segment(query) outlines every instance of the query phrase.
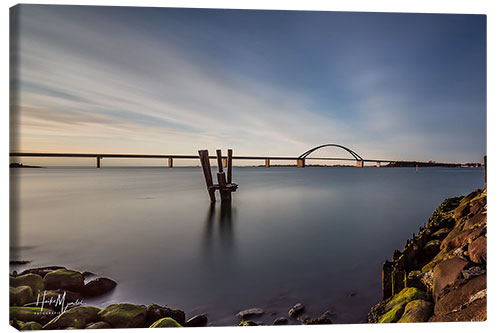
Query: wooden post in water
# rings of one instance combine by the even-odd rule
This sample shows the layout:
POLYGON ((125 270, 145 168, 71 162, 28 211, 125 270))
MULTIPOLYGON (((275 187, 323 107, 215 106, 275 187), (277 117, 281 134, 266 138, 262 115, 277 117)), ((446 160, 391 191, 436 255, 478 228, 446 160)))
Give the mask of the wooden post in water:
POLYGON ((212 177, 210 165, 209 158, 208 150, 199 150, 198 153, 199 153, 201 165, 205 180, 210 199, 212 203, 216 202, 215 194, 215 190, 212 177))
POLYGON ((217 150, 216 151, 217 157, 218 171, 219 173, 223 172, 223 168, 222 157, 221 150, 219 149, 217 150))
POLYGON ((230 184, 232 184, 232 149, 228 149, 227 156, 227 182, 230 184))

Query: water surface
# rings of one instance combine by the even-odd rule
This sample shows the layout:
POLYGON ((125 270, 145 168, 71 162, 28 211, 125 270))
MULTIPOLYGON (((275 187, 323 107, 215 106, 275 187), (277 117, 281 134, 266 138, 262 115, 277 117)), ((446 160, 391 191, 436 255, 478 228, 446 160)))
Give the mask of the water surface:
POLYGON ((418 174, 412 168, 307 168, 275 167, 270 169, 251 167, 234 167, 234 181, 240 185, 229 207, 210 206, 201 171, 197 168, 143 168, 109 167, 100 169, 73 168, 11 169, 12 194, 11 209, 15 227, 11 236, 11 259, 32 261, 27 266, 10 267, 17 270, 44 265, 58 265, 115 279, 119 286, 111 293, 98 299, 84 299, 85 303, 102 307, 110 303, 127 302, 146 305, 155 303, 183 309, 190 315, 206 312, 212 325, 235 325, 238 321, 234 313, 246 308, 263 307, 267 314, 258 320, 269 324, 297 302, 305 303, 309 316, 316 317, 328 310, 335 314, 333 321, 337 323, 363 322, 370 307, 381 300, 381 270, 383 261, 391 257, 394 249, 403 247, 407 239, 423 225, 436 207, 447 197, 463 195, 483 186, 483 169, 420 168, 418 174))

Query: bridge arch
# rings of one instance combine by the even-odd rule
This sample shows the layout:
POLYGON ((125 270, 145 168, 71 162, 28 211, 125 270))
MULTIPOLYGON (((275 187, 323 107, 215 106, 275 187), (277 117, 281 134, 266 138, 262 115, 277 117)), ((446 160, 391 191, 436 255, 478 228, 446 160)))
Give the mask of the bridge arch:
POLYGON ((318 146, 311 149, 307 151, 300 155, 297 159, 300 160, 305 160, 305 158, 315 151, 322 148, 331 146, 334 147, 338 147, 350 153, 356 160, 357 161, 363 161, 363 158, 358 154, 352 150, 344 146, 336 144, 324 144, 319 146, 318 146))

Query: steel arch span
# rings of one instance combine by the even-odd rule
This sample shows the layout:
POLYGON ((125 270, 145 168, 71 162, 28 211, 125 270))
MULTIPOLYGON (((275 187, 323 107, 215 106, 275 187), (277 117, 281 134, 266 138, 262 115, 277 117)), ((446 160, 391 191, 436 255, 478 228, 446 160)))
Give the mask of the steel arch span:
POLYGON ((311 149, 307 151, 300 155, 297 159, 301 160, 305 160, 305 158, 315 151, 322 148, 331 146, 334 147, 338 147, 350 153, 356 160, 357 161, 363 161, 363 158, 358 154, 352 150, 344 146, 336 144, 324 144, 319 146, 318 146, 311 149))

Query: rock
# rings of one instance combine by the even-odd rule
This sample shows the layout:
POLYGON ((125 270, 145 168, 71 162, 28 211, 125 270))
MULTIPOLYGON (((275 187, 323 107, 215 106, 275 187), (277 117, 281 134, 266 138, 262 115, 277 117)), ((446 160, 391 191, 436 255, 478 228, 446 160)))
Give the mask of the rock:
POLYGON ((398 321, 401 317, 405 310, 406 303, 404 304, 399 304, 395 306, 389 311, 380 317, 379 322, 380 323, 394 323, 398 321))
POLYGON ((17 320, 9 320, 9 325, 13 327, 17 330, 20 330, 21 328, 24 324, 24 322, 17 320))
POLYGON ((20 330, 42 330, 42 328, 43 326, 39 323, 32 321, 25 323, 22 326, 21 324, 20 330))
POLYGON ((293 318, 296 317, 297 317, 304 312, 305 308, 305 306, 301 303, 297 303, 289 310, 288 315, 288 316, 293 318))
POLYGON ((138 328, 145 327, 146 323, 146 308, 143 306, 124 303, 119 304, 113 304, 106 307, 100 311, 97 315, 99 321, 104 321, 110 324, 114 328, 138 328))
POLYGON ((442 228, 432 234, 430 237, 432 239, 443 240, 448 234, 451 230, 450 228, 442 228))
POLYGON ((468 219, 467 220, 464 225, 462 229, 467 230, 472 229, 476 227, 485 225, 487 221, 487 217, 486 214, 477 214, 472 217, 468 219))
POLYGON ((288 323, 288 319, 285 317, 280 317, 275 320, 274 319, 273 325, 287 325, 288 323))
POLYGON ((19 320, 25 322, 35 321, 41 324, 45 324, 55 317, 56 315, 52 310, 38 307, 28 307, 14 306, 9 308, 9 320, 19 320))
POLYGON ((43 278, 46 274, 52 271, 60 269, 64 269, 66 267, 58 266, 48 266, 46 267, 34 268, 28 269, 19 274, 20 275, 30 274, 35 274, 39 275, 43 278))
POLYGON ((445 315, 451 312, 459 309, 470 300, 472 296, 485 289, 486 289, 486 274, 484 274, 467 281, 465 284, 461 285, 454 286, 448 290, 448 292, 440 297, 437 301, 435 305, 434 312, 437 316, 445 315))
POLYGON ((158 320, 164 318, 169 317, 173 319, 179 323, 179 324, 184 325, 185 323, 185 314, 182 310, 167 308, 169 307, 163 307, 156 304, 151 304, 146 309, 146 324, 148 327, 158 320))
POLYGON ((240 318, 244 319, 252 317, 256 317, 260 316, 264 314, 264 310, 260 308, 253 308, 249 309, 243 310, 237 313, 237 316, 242 317, 240 318))
POLYGON ((481 321, 485 321, 487 317, 486 298, 483 298, 463 308, 459 309, 458 311, 452 312, 445 314, 432 316, 429 320, 429 322, 452 322, 481 321))
POLYGON ((184 326, 187 327, 202 327, 207 325, 208 319, 205 315, 201 314, 193 317, 186 321, 184 326))
POLYGON ((104 277, 100 277, 88 282, 89 283, 85 284, 82 290, 82 294, 86 296, 91 297, 99 296, 111 291, 116 287, 117 283, 109 278, 104 277))
POLYGON ((237 326, 258 326, 258 324, 252 321, 248 320, 240 322, 237 326))
POLYGON ((17 287, 9 287, 9 293, 10 305, 13 306, 20 306, 34 301, 33 293, 31 287, 27 286, 21 286, 17 287))
POLYGON ((461 273, 463 269, 467 266, 468 262, 460 257, 453 257, 453 258, 443 261, 436 265, 433 276, 434 281, 433 288, 433 295, 435 300, 438 299, 441 292, 445 287, 454 283, 461 277, 461 273))
POLYGON ((101 311, 99 308, 91 306, 78 306, 65 311, 53 319, 45 325, 44 325, 43 329, 65 329, 71 327, 78 329, 82 329, 86 327, 89 323, 97 321, 97 314, 101 311))
POLYGON ((151 328, 172 327, 182 327, 178 322, 173 319, 169 317, 165 318, 163 318, 156 321, 149 327, 151 328))
POLYGON ((460 221, 461 219, 469 214, 470 210, 469 204, 467 203, 462 203, 456 208, 454 213, 453 216, 456 221, 460 221))
POLYGON ((470 260, 476 263, 486 263, 487 248, 487 244, 486 237, 484 236, 480 236, 480 237, 473 241, 469 246, 469 251, 468 249, 470 260))
POLYGON ((65 269, 59 269, 47 273, 43 279, 45 284, 45 289, 64 289, 72 291, 79 291, 83 289, 84 283, 84 279, 83 275, 79 272, 65 269))
POLYGON ((101 321, 96 322, 90 323, 84 328, 89 329, 110 329, 111 327, 108 323, 101 321))
POLYGON ((405 310, 402 316, 398 322, 401 323, 407 323, 424 322, 428 320, 433 313, 433 309, 434 305, 430 302, 422 300, 415 300, 410 302, 406 305, 405 310))
POLYGON ((10 277, 10 287, 28 286, 30 287, 34 295, 35 295, 40 291, 44 290, 44 282, 40 275, 29 273, 27 274, 22 275, 15 277, 10 277))
POLYGON ((46 290, 40 293, 40 301, 45 301, 44 307, 56 309, 54 308, 60 308, 60 302, 64 301, 64 304, 75 303, 79 301, 82 302, 82 297, 80 293, 76 292, 67 291, 67 290, 58 289, 56 290, 46 290))
POLYGON ((307 325, 319 325, 328 324, 332 324, 332 321, 329 319, 325 317, 318 317, 320 318, 309 319, 302 322, 302 324, 307 325))
POLYGON ((84 277, 85 278, 92 276, 95 276, 95 274, 91 272, 87 271, 83 271, 85 272, 82 272, 82 274, 84 277))
POLYGON ((408 303, 414 300, 431 300, 428 294, 414 287, 409 287, 411 288, 406 288, 396 295, 389 301, 385 307, 385 312, 386 312, 400 305, 403 305, 403 310, 404 312, 404 307, 408 303))

